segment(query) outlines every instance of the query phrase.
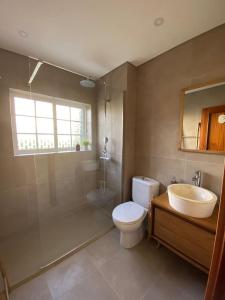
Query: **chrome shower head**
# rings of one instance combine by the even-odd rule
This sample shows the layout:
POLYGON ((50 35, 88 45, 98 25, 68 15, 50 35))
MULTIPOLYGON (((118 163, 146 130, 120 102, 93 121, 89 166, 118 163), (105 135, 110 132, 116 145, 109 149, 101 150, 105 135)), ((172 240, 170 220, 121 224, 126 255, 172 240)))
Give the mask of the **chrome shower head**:
POLYGON ((96 84, 94 80, 86 78, 86 79, 81 80, 80 82, 81 86, 88 88, 94 88, 96 84))

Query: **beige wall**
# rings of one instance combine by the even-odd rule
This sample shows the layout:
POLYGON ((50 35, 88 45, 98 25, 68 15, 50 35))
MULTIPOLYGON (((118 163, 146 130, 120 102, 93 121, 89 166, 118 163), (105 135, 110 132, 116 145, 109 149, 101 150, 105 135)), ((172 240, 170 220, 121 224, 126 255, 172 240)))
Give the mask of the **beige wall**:
MULTIPOLYGON (((111 156, 112 160, 105 163, 106 171, 106 177, 107 187, 116 192, 115 203, 121 202, 122 184, 122 161, 123 139, 123 94, 126 89, 127 83, 127 65, 123 63, 123 65, 109 73, 100 79, 98 80, 97 91, 97 126, 98 148, 98 154, 99 156, 104 147, 103 139, 106 135, 109 139, 107 148, 111 156), (104 81, 107 85, 107 97, 110 101, 107 105, 107 114, 105 119, 105 92, 104 81)), ((100 165, 101 169, 98 178, 101 181, 104 177, 104 164, 102 160, 100 165)))
MULTIPOLYGON (((97 107, 98 115, 97 121, 98 123, 98 154, 103 150, 103 139, 105 134, 109 139, 109 145, 108 149, 112 156, 112 160, 106 164, 107 172, 107 185, 111 188, 117 190, 117 195, 116 202, 125 201, 130 200, 131 194, 131 180, 135 173, 135 121, 136 99, 136 69, 132 64, 126 63, 107 74, 98 81, 97 107), (104 80, 110 87, 110 102, 107 106, 107 114, 106 121, 105 123, 104 110, 104 80)), ((100 179, 104 175, 100 172, 100 179)))
MULTIPOLYGON (((35 155, 16 157, 13 154, 13 150, 10 119, 9 88, 14 88, 24 90, 28 90, 27 82, 29 77, 28 68, 28 58, 5 50, 0 50, 0 74, 2 78, 0 81, 0 195, 0 237, 6 236, 24 229, 30 226, 36 226, 40 222, 47 222, 49 218, 66 212, 84 203, 86 193, 90 190, 96 187, 96 176, 95 172, 88 172, 86 173, 82 171, 82 161, 96 158, 96 124, 96 112, 95 89, 86 89, 80 86, 79 82, 81 77, 54 67, 44 64, 40 69, 32 85, 32 91, 43 94, 84 102, 92 105, 93 115, 93 151, 76 153, 75 152, 67 153, 35 155)), ((31 63, 33 69, 34 62, 31 63)))
POLYGON ((159 180, 161 183, 161 190, 164 190, 174 175, 179 180, 190 182, 194 171, 199 170, 204 171, 203 186, 220 194, 220 187, 223 170, 224 156, 194 153, 190 153, 178 151, 180 106, 179 101, 179 94, 181 89, 195 83, 205 82, 214 79, 225 77, 225 71, 224 67, 225 63, 225 24, 181 45, 169 51, 142 65, 138 69, 138 75, 136 117, 136 171, 137 175, 149 176, 159 180))
POLYGON ((126 201, 131 200, 132 196, 132 177, 136 175, 135 172, 135 142, 136 110, 136 95, 137 87, 136 89, 137 77, 137 68, 130 64, 127 64, 127 87, 124 102, 124 119, 123 123, 124 125, 123 148, 123 200, 126 201))

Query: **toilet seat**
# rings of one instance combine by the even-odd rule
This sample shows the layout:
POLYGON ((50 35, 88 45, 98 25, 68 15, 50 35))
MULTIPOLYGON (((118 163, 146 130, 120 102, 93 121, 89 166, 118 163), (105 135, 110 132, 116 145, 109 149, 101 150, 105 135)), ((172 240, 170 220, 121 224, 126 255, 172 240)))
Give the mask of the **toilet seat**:
POLYGON ((128 224, 133 224, 140 221, 140 220, 144 218, 146 214, 146 210, 143 207, 132 201, 131 201, 120 204, 115 208, 114 209, 112 214, 113 220, 114 220, 121 223, 128 224))

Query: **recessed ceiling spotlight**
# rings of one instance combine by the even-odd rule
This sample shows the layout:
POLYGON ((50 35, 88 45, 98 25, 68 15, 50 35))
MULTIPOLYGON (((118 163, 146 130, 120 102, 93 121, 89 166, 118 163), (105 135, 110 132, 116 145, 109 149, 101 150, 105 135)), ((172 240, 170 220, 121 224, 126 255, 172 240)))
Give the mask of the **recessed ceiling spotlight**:
POLYGON ((157 17, 154 21, 154 25, 157 26, 161 26, 164 22, 164 18, 160 17, 157 17))
POLYGON ((19 36, 23 38, 27 38, 28 37, 28 33, 22 30, 19 30, 18 32, 19 36))

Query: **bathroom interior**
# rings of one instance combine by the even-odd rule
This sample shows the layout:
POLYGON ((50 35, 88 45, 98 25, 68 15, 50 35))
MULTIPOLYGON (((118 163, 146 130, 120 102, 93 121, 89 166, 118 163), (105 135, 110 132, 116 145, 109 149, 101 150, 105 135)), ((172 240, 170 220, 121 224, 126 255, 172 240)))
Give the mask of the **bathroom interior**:
POLYGON ((145 1, 131 2, 127 0, 117 1, 58 1, 48 0, 44 2, 23 0, 19 2, 0 0, 0 230, 0 300, 68 300, 72 299, 125 300, 172 299, 195 300, 225 300, 224 280, 225 258, 224 234, 225 222, 225 186, 223 182, 225 147, 225 3, 221 0, 189 1, 145 1))

